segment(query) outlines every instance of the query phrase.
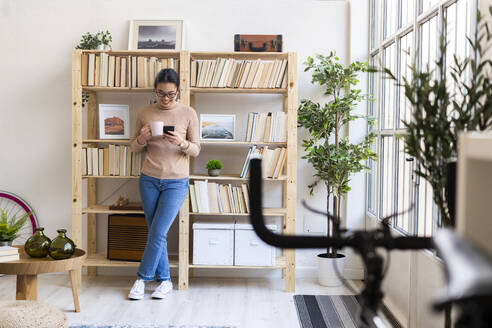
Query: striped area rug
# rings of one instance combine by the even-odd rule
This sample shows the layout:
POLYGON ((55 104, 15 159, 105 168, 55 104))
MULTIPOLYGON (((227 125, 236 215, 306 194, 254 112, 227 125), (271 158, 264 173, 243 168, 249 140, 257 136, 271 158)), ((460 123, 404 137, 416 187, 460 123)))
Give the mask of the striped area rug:
POLYGON ((295 295, 294 298, 301 328, 357 328, 357 316, 359 312, 359 304, 355 296, 339 295, 340 296, 312 295, 295 295))

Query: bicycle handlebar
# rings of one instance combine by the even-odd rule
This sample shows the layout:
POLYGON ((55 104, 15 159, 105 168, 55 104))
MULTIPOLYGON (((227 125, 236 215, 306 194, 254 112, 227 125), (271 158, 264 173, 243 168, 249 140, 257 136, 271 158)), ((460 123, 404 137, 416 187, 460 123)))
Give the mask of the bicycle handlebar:
MULTIPOLYGON (((359 249, 364 248, 364 240, 360 237, 360 233, 369 233, 366 231, 355 231, 350 235, 343 237, 299 236, 294 236, 275 234, 266 228, 262 211, 262 188, 261 159, 251 159, 250 166, 250 214, 252 226, 261 240, 270 245, 281 248, 293 249, 296 248, 325 248, 332 247, 336 248, 351 247, 355 249, 359 249)), ((388 234, 383 233, 383 230, 374 230, 372 240, 374 247, 383 247, 387 249, 398 249, 403 250, 433 248, 433 243, 431 238, 427 237, 392 237, 388 234)))

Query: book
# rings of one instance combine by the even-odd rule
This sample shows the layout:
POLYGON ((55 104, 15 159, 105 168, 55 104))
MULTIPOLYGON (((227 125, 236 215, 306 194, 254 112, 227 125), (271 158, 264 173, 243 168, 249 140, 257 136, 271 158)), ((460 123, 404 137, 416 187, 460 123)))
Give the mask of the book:
POLYGON ((10 246, 0 246, 0 256, 4 256, 11 255, 19 254, 19 252, 18 248, 10 246))
POLYGON ((270 137, 272 121, 272 113, 270 112, 268 112, 266 117, 265 120, 265 124, 263 134, 263 139, 262 137, 263 142, 268 142, 270 141, 270 137))
POLYGON ((100 176, 104 175, 104 148, 99 148, 97 149, 98 153, 98 172, 100 176))
POLYGON ((115 71, 114 86, 117 87, 121 87, 121 70, 122 72, 121 62, 122 58, 120 56, 116 56, 115 59, 115 71))
POLYGON ((82 148, 82 175, 87 175, 87 148, 83 147, 85 148, 82 148))
POLYGON ((244 197, 246 209, 246 213, 250 213, 249 200, 249 194, 248 185, 246 184, 242 184, 242 189, 244 197))
POLYGON ((194 59, 191 63, 191 73, 190 86, 192 87, 196 87, 197 73, 197 61, 195 60, 194 59))
POLYGON ((101 56, 97 55, 95 57, 94 63, 95 61, 94 83, 94 86, 100 86, 100 57, 101 56))
POLYGON ((90 86, 94 86, 95 70, 95 55, 94 53, 90 53, 89 55, 88 53, 88 70, 87 85, 90 86))
POLYGON ((251 88, 259 88, 261 78, 263 74, 263 69, 265 65, 265 63, 263 62, 259 62, 257 67, 257 71, 253 80, 251 88))
POLYGON ((280 156, 282 148, 276 148, 274 151, 274 153, 271 164, 267 173, 267 177, 270 178, 272 178, 274 174, 276 166, 280 156))
POLYGON ((121 147, 123 147, 119 145, 115 145, 114 158, 114 164, 115 162, 114 170, 114 174, 115 176, 119 176, 120 174, 120 155, 121 147))
POLYGON ((125 176, 126 174, 126 158, 127 146, 121 146, 120 149, 120 168, 119 175, 121 176, 125 176))
POLYGON ((214 182, 208 182, 207 186, 210 205, 210 212, 213 213, 219 213, 219 209, 217 195, 217 191, 216 193, 217 188, 217 184, 214 182))
POLYGON ((139 56, 137 56, 136 58, 137 64, 136 66, 137 70, 136 75, 137 81, 137 85, 135 85, 139 88, 144 88, 146 85, 146 80, 145 57, 139 56))
POLYGON ((221 203, 223 210, 224 213, 231 213, 231 209, 230 206, 228 193, 227 188, 225 185, 220 185, 219 187, 220 193, 220 197, 221 203))
POLYGON ((258 67, 261 60, 259 59, 255 61, 253 61, 251 62, 251 66, 247 76, 246 81, 244 85, 244 88, 252 88, 252 85, 258 70, 258 67))
POLYGON ((90 148, 92 153, 92 169, 94 177, 99 175, 99 171, 98 169, 99 165, 98 156, 98 148, 90 148))
POLYGON ((126 157, 125 164, 126 168, 125 173, 126 176, 131 176, 132 174, 131 167, 132 169, 132 153, 130 149, 131 148, 125 147, 126 157))
POLYGON ((93 155, 91 148, 87 148, 87 174, 88 176, 92 176, 93 174, 93 166, 92 153, 93 155))
POLYGON ((239 88, 244 88, 253 64, 254 63, 250 60, 247 60, 246 63, 244 70, 240 78, 239 88))
POLYGON ((224 213, 224 209, 222 205, 220 190, 220 186, 221 185, 217 184, 216 185, 217 201, 219 209, 220 214, 221 213, 224 213))
POLYGON ((197 213, 202 212, 203 212, 203 205, 201 203, 201 199, 200 195, 199 184, 195 183, 197 182, 195 181, 194 187, 196 203, 197 203, 197 213))
POLYGON ((246 142, 250 142, 251 140, 251 136, 253 124, 253 121, 255 117, 255 113, 254 112, 250 112, 249 114, 248 112, 248 118, 247 125, 246 136, 245 140, 246 142))
POLYGON ((275 151, 273 149, 269 149, 265 146, 263 150, 261 166, 262 166, 262 176, 263 178, 267 178, 270 171, 270 169, 272 165, 275 151))
POLYGON ((285 164, 286 158, 287 157, 286 148, 282 148, 281 153, 279 156, 275 170, 273 175, 272 178, 278 178, 282 172, 284 164, 285 164))
POLYGON ((116 57, 114 56, 109 56, 108 59, 108 81, 107 86, 110 87, 114 87, 115 85, 115 81, 116 57))
POLYGON ((130 87, 134 88, 138 87, 138 76, 137 78, 138 73, 137 56, 132 56, 130 57, 131 61, 131 82, 130 87))
POLYGON ((197 213, 198 211, 198 209, 196 199, 195 188, 194 184, 190 184, 189 187, 189 191, 191 203, 191 210, 193 213, 197 213))
POLYGON ((127 80, 128 76, 127 71, 128 64, 127 62, 127 58, 122 57, 121 60, 121 62, 120 85, 118 86, 123 87, 127 87, 127 80))
POLYGON ((282 62, 279 75, 276 82, 275 86, 276 88, 280 88, 282 84, 283 79, 284 79, 286 74, 287 60, 285 59, 283 59, 282 62))
POLYGON ((20 259, 20 258, 19 254, 12 254, 10 255, 0 256, 0 263, 7 262, 16 261, 20 259))
POLYGON ((81 63, 81 82, 82 86, 87 86, 88 84, 88 54, 84 54, 86 53, 82 54, 81 63))
POLYGON ((243 165, 240 173, 240 177, 244 179, 249 163, 250 156, 256 147, 254 144, 252 147, 250 147, 243 163, 243 165))

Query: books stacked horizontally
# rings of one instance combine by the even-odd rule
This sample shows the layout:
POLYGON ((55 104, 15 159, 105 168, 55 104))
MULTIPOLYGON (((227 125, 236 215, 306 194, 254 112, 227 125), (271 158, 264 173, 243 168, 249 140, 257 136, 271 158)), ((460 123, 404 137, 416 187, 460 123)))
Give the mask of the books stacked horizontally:
POLYGON ((83 153, 82 164, 82 175, 93 176, 136 176, 140 175, 143 157, 141 152, 137 153, 131 152, 128 146, 110 144, 105 148, 87 147, 82 148, 83 153))
POLYGON ((286 142, 286 117, 285 112, 279 112, 261 112, 263 113, 251 112, 248 115, 248 121, 245 142, 286 142))
POLYGON ((0 263, 3 262, 7 262, 19 260, 19 253, 18 248, 9 246, 0 246, 0 263))
POLYGON ((192 212, 197 213, 249 213, 249 192, 247 184, 243 184, 240 186, 233 186, 230 184, 220 184, 212 182, 195 180, 194 184, 190 184, 190 195, 192 208, 192 212))
POLYGON ((287 84, 286 72, 287 70, 287 59, 266 61, 261 59, 253 60, 238 60, 231 58, 218 58, 214 60, 192 60, 191 67, 191 87, 221 88, 286 88, 287 84))
POLYGON ((81 64, 82 86, 112 87, 153 88, 155 76, 161 69, 172 68, 179 72, 179 60, 175 58, 163 58, 139 56, 124 56, 112 55, 103 52, 101 53, 86 53, 82 54, 81 64))
POLYGON ((270 149, 266 146, 258 149, 255 145, 249 148, 248 153, 243 163, 242 169, 240 175, 241 178, 244 178, 248 171, 251 158, 262 158, 262 174, 263 178, 270 178, 277 179, 282 172, 286 161, 287 154, 287 150, 285 147, 281 147, 273 149, 270 149))

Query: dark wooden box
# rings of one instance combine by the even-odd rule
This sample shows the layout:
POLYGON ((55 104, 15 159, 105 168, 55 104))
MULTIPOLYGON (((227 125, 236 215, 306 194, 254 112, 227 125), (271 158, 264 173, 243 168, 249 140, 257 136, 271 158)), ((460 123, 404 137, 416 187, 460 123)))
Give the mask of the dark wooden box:
POLYGON ((141 261, 147 240, 148 230, 144 215, 133 214, 131 215, 108 215, 108 241, 107 258, 112 260, 141 261))
POLYGON ((234 51, 239 52, 282 52, 283 44, 282 35, 257 35, 239 34, 235 34, 234 39, 234 51))

